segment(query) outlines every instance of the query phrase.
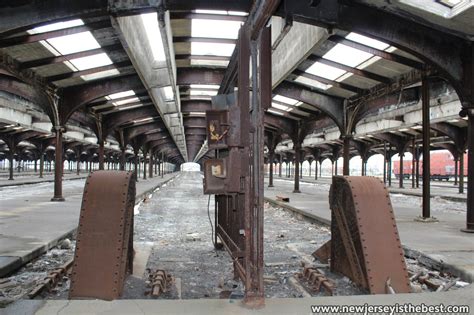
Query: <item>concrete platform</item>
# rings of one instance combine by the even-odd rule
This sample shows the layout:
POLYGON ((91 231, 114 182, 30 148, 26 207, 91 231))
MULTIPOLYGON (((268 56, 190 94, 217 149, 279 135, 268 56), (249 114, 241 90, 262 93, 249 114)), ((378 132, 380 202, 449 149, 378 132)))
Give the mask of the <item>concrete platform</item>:
MULTIPOLYGON (((3 277, 44 253, 49 249, 57 245, 58 241, 72 234, 77 227, 82 196, 85 179, 67 181, 63 182, 63 194, 66 199, 66 202, 51 202, 53 184, 44 179, 41 183, 33 184, 20 188, 14 186, 0 188, 0 277, 3 277)), ((140 179, 137 185, 137 191, 136 202, 141 201, 146 195, 173 178, 177 173, 164 175, 164 178, 156 177, 146 180, 140 179)))
MULTIPOLYGON (((398 195, 392 193, 391 197, 398 228, 402 243, 404 245, 406 254, 415 257, 421 257, 437 264, 442 268, 469 281, 474 281, 474 234, 461 232, 461 228, 465 227, 466 211, 449 210, 460 205, 455 202, 436 199, 431 199, 432 207, 431 214, 440 221, 436 223, 427 223, 415 222, 414 219, 421 214, 421 198, 398 195)), ((273 188, 265 187, 265 199, 271 203, 299 213, 304 216, 328 225, 331 220, 331 215, 328 198, 329 194, 330 180, 324 180, 310 183, 302 182, 300 186, 301 193, 293 193, 293 182, 290 180, 275 178, 273 188), (290 203, 276 201, 276 195, 290 197, 290 203)))
MULTIPOLYGON (((33 175, 14 177, 14 181, 4 177, 0 178, 0 187, 2 187, 28 185, 43 183, 50 182, 54 182, 54 174, 49 174, 39 179, 38 175, 32 176, 33 175)), ((88 173, 82 173, 79 175, 73 174, 64 174, 63 179, 65 181, 69 180, 82 179, 86 178, 88 175, 88 173)))
MULTIPOLYGON (((109 302, 96 300, 22 300, 10 305, 0 313, 7 315, 34 314, 42 315, 57 314, 68 314, 72 315, 87 314, 112 314, 116 315, 123 314, 131 315, 136 314, 201 314, 205 315, 212 314, 250 314, 283 314, 287 315, 296 314, 335 314, 334 309, 332 312, 312 311, 312 306, 340 306, 357 305, 363 307, 380 305, 407 307, 406 303, 419 307, 425 306, 459 306, 463 305, 469 307, 470 311, 474 309, 474 289, 473 286, 460 290, 438 293, 379 295, 344 296, 328 297, 296 298, 278 298, 265 300, 265 307, 259 310, 250 310, 244 307, 240 300, 217 299, 173 300, 118 300, 109 302)), ((359 314, 368 314, 362 309, 357 311, 353 310, 344 313, 359 314)), ((370 314, 384 314, 379 311, 370 314)), ((394 314, 401 314, 400 310, 394 314)), ((416 313, 429 313, 425 311, 416 313)))

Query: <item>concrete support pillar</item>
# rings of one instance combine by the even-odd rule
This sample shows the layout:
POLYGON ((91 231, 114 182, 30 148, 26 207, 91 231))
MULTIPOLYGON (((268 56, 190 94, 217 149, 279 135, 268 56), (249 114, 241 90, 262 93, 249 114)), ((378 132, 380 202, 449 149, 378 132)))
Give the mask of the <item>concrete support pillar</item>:
POLYGON ((55 174, 54 191, 54 195, 51 201, 65 201, 65 200, 62 194, 62 186, 63 164, 63 143, 62 134, 64 130, 62 126, 56 126, 55 129, 56 136, 55 159, 55 174))

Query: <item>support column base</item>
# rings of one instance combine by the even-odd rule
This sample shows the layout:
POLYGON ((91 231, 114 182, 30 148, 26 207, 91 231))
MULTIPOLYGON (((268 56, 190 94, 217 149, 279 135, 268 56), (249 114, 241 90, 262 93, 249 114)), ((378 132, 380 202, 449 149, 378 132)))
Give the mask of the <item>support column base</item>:
POLYGON ((268 185, 269 188, 274 187, 273 183, 272 185, 268 185))
POLYGON ((423 218, 425 217, 419 216, 415 218, 414 219, 415 222, 428 223, 436 223, 440 221, 437 218, 433 217, 423 218))
POLYGON ((301 191, 299 190, 293 190, 293 193, 301 193, 301 191))
POLYGON ((14 178, 10 178, 7 180, 14 180, 14 178))
POLYGON ((65 198, 61 196, 57 197, 55 197, 51 198, 51 201, 54 202, 64 202, 65 200, 65 198))
POLYGON ((461 232, 470 233, 474 233, 474 228, 464 228, 460 229, 461 232))
POLYGON ((242 301, 242 305, 246 308, 250 309, 255 310, 261 309, 265 307, 265 298, 263 297, 252 296, 246 295, 242 301))

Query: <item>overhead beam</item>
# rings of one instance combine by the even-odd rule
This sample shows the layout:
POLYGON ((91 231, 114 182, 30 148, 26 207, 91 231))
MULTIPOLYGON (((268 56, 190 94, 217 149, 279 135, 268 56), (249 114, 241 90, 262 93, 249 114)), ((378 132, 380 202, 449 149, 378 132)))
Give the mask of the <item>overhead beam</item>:
POLYGON ((82 76, 101 72, 106 71, 113 70, 115 69, 120 70, 122 68, 129 67, 133 64, 128 60, 127 60, 119 62, 109 65, 103 66, 75 72, 70 72, 62 74, 55 75, 47 77, 46 78, 47 81, 52 82, 78 77, 82 76))
POLYGON ((222 80, 224 76, 224 71, 222 70, 197 67, 192 68, 178 68, 177 73, 177 85, 181 86, 186 85, 196 84, 217 85, 221 84, 222 80))

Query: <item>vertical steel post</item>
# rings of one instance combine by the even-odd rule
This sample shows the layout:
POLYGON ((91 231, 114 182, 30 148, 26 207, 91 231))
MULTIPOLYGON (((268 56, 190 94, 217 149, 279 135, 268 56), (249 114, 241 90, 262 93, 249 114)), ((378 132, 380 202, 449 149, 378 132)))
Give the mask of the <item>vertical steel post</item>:
MULTIPOLYGON (((473 109, 469 109, 468 114, 468 142, 467 146, 468 150, 468 176, 467 183, 468 185, 467 190, 467 205, 466 228, 461 231, 468 232, 474 232, 474 114, 473 109)), ((462 172, 461 177, 465 176, 462 172)))
POLYGON ((62 140, 63 126, 55 126, 56 139, 55 158, 55 169, 54 167, 55 172, 54 191, 54 195, 51 201, 66 201, 62 195, 62 186, 63 164, 63 149, 62 140))
POLYGON ((99 144, 98 155, 99 166, 99 170, 104 170, 104 140, 100 139, 98 143, 99 144))
POLYGON ((404 154, 405 153, 401 152, 399 154, 400 159, 399 172, 399 188, 404 188, 403 184, 404 178, 403 160, 404 154))
MULTIPOLYGON (((349 176, 350 174, 349 166, 350 158, 350 142, 351 136, 347 135, 346 134, 343 138, 343 175, 345 176, 349 176)), ((337 169, 336 172, 337 174, 337 169)))
POLYGON ((422 83, 422 119, 423 141, 423 177, 422 216, 424 218, 430 218, 430 102, 429 81, 427 78, 423 78, 422 83))
POLYGON ((319 179, 318 178, 318 161, 319 160, 315 159, 315 180, 319 179))
MULTIPOLYGON (((458 190, 459 194, 463 194, 464 192, 464 152, 463 150, 460 154, 460 160, 459 158, 460 164, 460 171, 459 186, 458 190)), ((469 168, 468 169, 469 171, 469 168)))
POLYGON ((383 180, 386 185, 387 179, 387 155, 386 142, 384 142, 384 156, 383 161, 384 159, 383 172, 383 180))
POLYGON ((274 152, 273 150, 269 150, 269 183, 268 187, 274 187, 273 182, 273 166, 274 152))
POLYGON ((456 157, 455 155, 454 159, 455 167, 454 182, 454 186, 457 186, 458 184, 458 175, 459 165, 458 160, 459 162, 459 157, 456 157))
POLYGON ((413 137, 412 142, 412 160, 411 175, 412 189, 416 188, 415 187, 415 163, 416 165, 415 158, 416 152, 415 137, 413 137))
POLYGON ((300 155, 301 145, 299 142, 299 138, 297 135, 298 140, 296 142, 294 147, 295 153, 295 157, 294 180, 294 188, 293 193, 300 193, 299 185, 300 175, 300 169, 299 171, 300 165, 300 155))
POLYGON ((39 178, 43 178, 44 168, 44 153, 41 149, 40 151, 40 161, 39 174, 39 178))

